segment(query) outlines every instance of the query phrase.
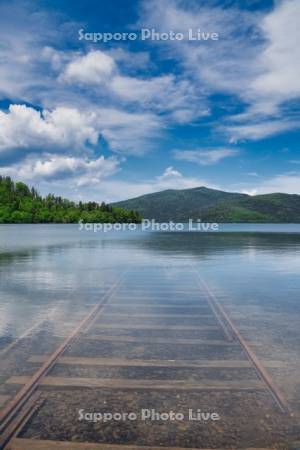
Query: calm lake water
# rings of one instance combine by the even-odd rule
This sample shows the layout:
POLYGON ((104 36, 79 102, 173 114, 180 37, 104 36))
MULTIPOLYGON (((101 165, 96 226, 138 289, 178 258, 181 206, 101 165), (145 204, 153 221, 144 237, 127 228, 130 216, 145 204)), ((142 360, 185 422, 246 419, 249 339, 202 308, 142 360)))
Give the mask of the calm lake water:
POLYGON ((147 232, 137 231, 98 233, 78 230, 78 225, 0 225, 0 345, 19 335, 32 324, 43 317, 54 315, 56 322, 70 319, 70 315, 78 315, 95 302, 123 270, 138 267, 151 268, 161 265, 178 270, 178 282, 180 286, 180 270, 191 263, 199 270, 210 286, 218 292, 220 300, 236 311, 242 309, 246 314, 253 309, 258 313, 267 317, 270 312, 278 314, 278 319, 282 319, 282 314, 292 314, 292 320, 299 319, 300 305, 300 225, 256 224, 223 224, 218 233, 190 232, 147 232))
MULTIPOLYGON (((147 295, 147 280, 155 270, 164 270, 167 278, 172 280, 175 295, 177 289, 186 289, 181 284, 182 277, 187 277, 193 267, 197 269, 244 336, 254 346, 259 358, 285 361, 287 370, 274 372, 276 382, 292 402, 300 404, 300 232, 300 225, 229 225, 222 225, 220 231, 215 233, 187 232, 144 232, 140 230, 124 232, 96 233, 78 230, 78 225, 0 225, 0 351, 34 325, 38 325, 34 332, 39 330, 39 323, 44 320, 42 327, 51 335, 64 337, 119 276, 125 269, 130 273, 139 270, 139 286, 145 281, 145 288, 139 295, 147 295)), ((0 362, 0 378, 6 376, 1 371, 0 362)))

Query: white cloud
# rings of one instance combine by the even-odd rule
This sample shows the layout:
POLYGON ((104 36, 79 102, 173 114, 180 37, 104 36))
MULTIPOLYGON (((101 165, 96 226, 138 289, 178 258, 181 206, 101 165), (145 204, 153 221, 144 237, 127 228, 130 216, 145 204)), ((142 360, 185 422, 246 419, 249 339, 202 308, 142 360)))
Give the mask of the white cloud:
POLYGON ((145 153, 152 148, 155 142, 155 139, 161 136, 164 125, 161 119, 153 113, 147 112, 127 112, 112 108, 99 108, 96 110, 97 122, 101 130, 101 134, 108 142, 111 149, 123 153, 141 155, 145 153))
POLYGON ((113 78, 110 85, 111 90, 122 99, 131 102, 137 102, 144 107, 161 111, 171 111, 173 120, 180 122, 194 121, 198 117, 202 115, 206 115, 208 111, 203 105, 196 104, 197 96, 192 85, 186 80, 178 80, 172 75, 166 75, 142 79, 134 77, 127 77, 118 75, 113 78))
POLYGON ((121 97, 126 100, 133 101, 141 101, 145 103, 152 101, 155 94, 158 99, 161 94, 166 88, 169 89, 169 85, 172 77, 170 76, 165 76, 149 79, 138 79, 138 78, 122 76, 118 75, 112 79, 112 82, 110 87, 113 91, 115 93, 121 97))
POLYGON ((157 180, 160 182, 164 182, 166 179, 168 183, 168 180, 178 178, 182 178, 182 174, 171 166, 170 166, 166 168, 163 174, 157 177, 157 180))
POLYGON ((268 179, 263 180, 261 183, 253 185, 243 189, 243 192, 247 193, 251 195, 263 194, 272 193, 277 193, 300 194, 300 172, 293 172, 291 173, 287 173, 275 175, 275 176, 268 179))
POLYGON ((99 137, 99 133, 92 124, 95 119, 95 115, 82 113, 75 109, 59 107, 52 111, 44 110, 42 113, 30 107, 23 105, 10 105, 8 112, 0 111, 0 150, 15 149, 32 149, 38 147, 55 150, 55 147, 70 149, 78 149, 82 148, 88 143, 95 145, 99 137))
POLYGON ((299 25, 300 5, 299 0, 286 0, 280 2, 274 10, 265 16, 261 22, 261 28, 267 41, 264 49, 258 58, 257 62, 262 69, 262 73, 255 78, 251 84, 250 89, 254 89, 257 95, 262 95, 279 102, 300 96, 300 80, 299 76, 300 68, 300 48, 297 44, 300 39, 300 29, 299 25))
POLYGON ((9 176, 29 182, 33 180, 38 181, 66 180, 71 181, 73 185, 80 186, 100 183, 103 179, 112 175, 118 170, 120 161, 115 158, 105 158, 102 156, 96 159, 89 159, 85 158, 56 155, 50 155, 44 154, 38 158, 31 155, 21 162, 8 167, 1 167, 1 174, 9 176))
POLYGON ((54 42, 55 38, 55 30, 57 27, 57 20, 42 11, 37 12, 28 2, 24 3, 14 1, 8 2, 0 2, 0 16, 1 20, 0 35, 0 58, 1 62, 0 69, 0 94, 3 98, 18 99, 29 101, 29 97, 37 95, 36 85, 44 86, 48 84, 48 78, 42 75, 39 61, 41 40, 48 40, 54 42))
POLYGON ((67 52, 57 50, 50 46, 46 46, 42 48, 39 56, 41 61, 47 63, 51 68, 53 71, 57 72, 63 69, 66 64, 70 61, 72 53, 65 53, 67 52))
POLYGON ((236 149, 226 148, 213 148, 211 149, 207 149, 185 150, 174 150, 172 153, 175 159, 183 161, 187 161, 201 165, 211 165, 216 163, 225 158, 230 157, 236 156, 240 151, 236 149))
POLYGON ((229 137, 231 142, 236 142, 243 139, 258 140, 274 135, 279 134, 284 131, 296 129, 300 127, 300 120, 291 120, 277 119, 279 120, 263 121, 260 123, 256 123, 236 125, 229 125, 224 127, 220 127, 229 137))
POLYGON ((150 58, 149 52, 143 51, 134 51, 132 52, 121 47, 116 48, 112 46, 107 52, 114 60, 117 65, 123 69, 130 72, 134 72, 136 69, 141 70, 146 70, 150 69, 154 65, 150 58))
POLYGON ((116 68, 115 63, 112 57, 101 51, 91 51, 85 55, 76 56, 72 61, 68 63, 59 78, 60 80, 68 82, 87 84, 98 84, 107 83, 112 75, 116 68))

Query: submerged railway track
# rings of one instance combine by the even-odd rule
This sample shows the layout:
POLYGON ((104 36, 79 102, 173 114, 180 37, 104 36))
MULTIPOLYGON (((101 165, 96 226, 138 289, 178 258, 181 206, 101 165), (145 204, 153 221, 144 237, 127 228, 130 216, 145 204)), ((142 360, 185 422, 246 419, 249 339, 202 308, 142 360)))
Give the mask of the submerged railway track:
POLYGON ((280 361, 260 361, 206 283, 192 266, 187 283, 181 286, 176 297, 172 297, 172 283, 159 271, 147 279, 147 283, 139 282, 136 274, 124 273, 65 339, 53 353, 47 355, 33 354, 28 360, 28 364, 39 364, 38 368, 32 376, 25 375, 11 376, 5 384, 21 386, 12 398, 4 398, 5 403, 0 413, 0 449, 23 450, 65 449, 124 450, 155 450, 159 448, 178 450, 186 446, 147 445, 135 443, 87 442, 60 441, 48 439, 33 439, 20 436, 24 427, 28 427, 35 414, 41 409, 46 407, 46 395, 50 390, 63 389, 72 390, 75 397, 79 389, 94 389, 120 392, 131 391, 138 395, 142 392, 165 392, 172 396, 181 392, 187 395, 198 392, 266 392, 281 413, 291 416, 292 412, 289 404, 268 373, 268 368, 280 367, 280 361), (257 377, 249 379, 241 375, 235 379, 230 377, 230 369, 238 376, 239 371, 254 369, 257 377), (200 376, 195 372, 191 378, 176 379, 176 369, 185 375, 189 370, 205 372, 200 376), (72 355, 72 348, 82 345, 82 354, 72 355), (65 371, 64 377, 55 373, 55 369, 62 366, 65 371), (131 346, 127 356, 122 354, 124 346, 131 346), (218 376, 214 379, 209 376, 211 369, 218 376), (142 376, 148 371, 154 373, 147 378, 142 376), (103 370, 105 376, 100 376, 97 369, 103 370), (143 289, 147 289, 146 297, 141 294, 143 289), (157 379, 153 378, 156 372, 161 376, 157 379), (197 358, 197 351, 204 352, 197 358), (105 349, 98 353, 100 347, 105 349), (124 373, 123 377, 115 376, 124 373))

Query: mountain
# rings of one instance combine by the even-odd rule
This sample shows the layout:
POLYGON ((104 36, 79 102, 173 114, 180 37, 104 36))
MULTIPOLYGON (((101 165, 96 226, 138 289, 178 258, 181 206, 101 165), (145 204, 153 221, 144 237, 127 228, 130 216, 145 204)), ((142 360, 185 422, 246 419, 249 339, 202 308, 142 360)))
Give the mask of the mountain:
POLYGON ((115 206, 138 211, 144 218, 156 220, 162 222, 173 220, 179 222, 183 222, 189 219, 200 219, 205 222, 271 222, 300 223, 300 195, 284 194, 278 193, 252 196, 245 194, 225 192, 204 187, 198 187, 193 189, 175 190, 173 189, 149 194, 112 204, 115 206))
POLYGON ((85 203, 81 202, 77 203, 60 197, 56 197, 50 194, 44 198, 40 196, 34 188, 30 188, 25 184, 21 182, 14 183, 9 177, 0 177, 0 223, 76 223, 80 220, 91 223, 116 223, 140 222, 141 218, 138 213, 111 206, 104 203, 89 202, 85 203))

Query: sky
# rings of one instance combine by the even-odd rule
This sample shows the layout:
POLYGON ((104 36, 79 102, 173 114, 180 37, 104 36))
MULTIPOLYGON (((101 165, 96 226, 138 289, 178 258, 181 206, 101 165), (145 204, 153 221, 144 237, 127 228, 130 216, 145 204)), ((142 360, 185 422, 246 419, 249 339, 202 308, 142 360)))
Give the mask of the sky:
POLYGON ((300 107, 300 0, 140 0, 33 0, 0 0, 0 174, 34 185, 43 196, 49 192, 76 200, 87 200, 112 202, 166 189, 182 189, 202 186, 229 191, 245 192, 251 195, 274 192, 300 193, 300 107))

